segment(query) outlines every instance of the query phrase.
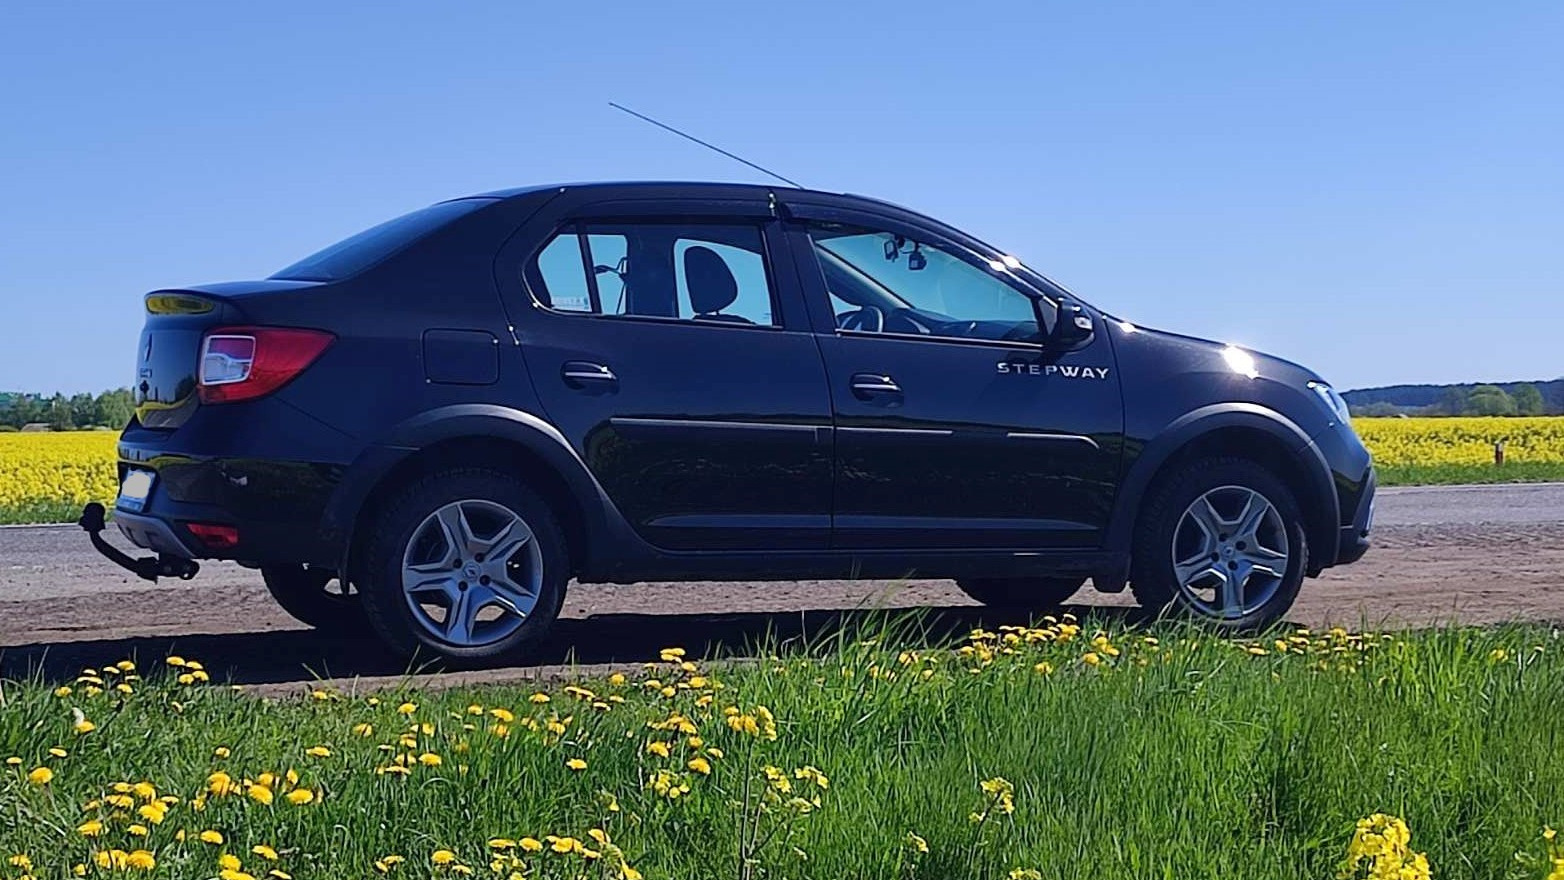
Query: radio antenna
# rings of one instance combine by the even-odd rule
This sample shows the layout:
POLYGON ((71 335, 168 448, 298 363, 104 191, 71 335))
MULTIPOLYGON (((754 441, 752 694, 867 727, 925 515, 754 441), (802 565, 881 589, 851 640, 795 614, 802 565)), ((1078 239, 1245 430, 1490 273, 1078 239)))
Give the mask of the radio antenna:
POLYGON ((802 185, 782 175, 678 129, 617 103, 610 101, 609 106, 695 143, 796 188, 805 189, 802 185))

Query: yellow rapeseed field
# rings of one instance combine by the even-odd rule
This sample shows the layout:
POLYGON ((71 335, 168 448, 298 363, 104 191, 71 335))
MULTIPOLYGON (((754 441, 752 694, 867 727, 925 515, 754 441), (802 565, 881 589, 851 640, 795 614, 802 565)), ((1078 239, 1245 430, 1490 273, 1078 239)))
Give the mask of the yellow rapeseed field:
POLYGON ((1494 442, 1505 441, 1505 461, 1517 463, 1564 463, 1564 417, 1427 417, 1423 418, 1362 418, 1354 420, 1354 426, 1380 466, 1484 465, 1492 463, 1494 442))
POLYGON ((0 522, 22 518, 29 512, 45 513, 79 506, 89 501, 112 502, 117 493, 115 444, 118 434, 113 431, 81 431, 57 433, 0 433, 0 522))

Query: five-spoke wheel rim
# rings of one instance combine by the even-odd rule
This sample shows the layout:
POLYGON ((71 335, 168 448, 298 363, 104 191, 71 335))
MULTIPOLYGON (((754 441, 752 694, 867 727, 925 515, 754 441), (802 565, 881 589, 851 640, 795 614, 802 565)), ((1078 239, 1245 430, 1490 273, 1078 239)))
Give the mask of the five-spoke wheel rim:
POLYGON ((1172 552, 1173 569, 1183 598, 1197 613, 1214 619, 1235 620, 1261 609, 1275 597, 1287 574, 1290 550, 1286 525, 1276 506, 1262 494, 1246 487, 1229 485, 1211 489, 1194 500, 1182 514, 1174 533, 1172 552))
POLYGON ((487 500, 470 499, 449 503, 427 516, 413 533, 404 552, 402 567, 402 590, 415 623, 436 640, 453 646, 472 647, 492 644, 513 634, 534 610, 541 590, 543 569, 541 551, 530 527, 518 514, 503 505, 487 500))

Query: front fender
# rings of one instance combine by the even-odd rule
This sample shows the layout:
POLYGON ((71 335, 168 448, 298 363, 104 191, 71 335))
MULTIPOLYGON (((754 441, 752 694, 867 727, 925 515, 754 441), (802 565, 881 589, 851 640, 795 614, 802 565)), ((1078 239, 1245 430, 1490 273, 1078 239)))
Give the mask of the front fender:
POLYGON ((1310 497, 1299 500, 1305 507, 1306 525, 1311 545, 1319 548, 1316 558, 1331 560, 1335 558, 1339 538, 1335 516, 1338 505, 1335 484, 1329 467, 1319 450, 1301 427, 1281 413, 1262 405, 1245 402, 1226 402, 1201 407, 1175 419, 1144 445, 1127 470, 1116 498, 1108 529, 1107 548, 1129 553, 1137 516, 1145 493, 1165 464, 1189 444, 1216 431, 1235 427, 1261 431, 1274 438, 1289 451, 1303 476, 1310 497))

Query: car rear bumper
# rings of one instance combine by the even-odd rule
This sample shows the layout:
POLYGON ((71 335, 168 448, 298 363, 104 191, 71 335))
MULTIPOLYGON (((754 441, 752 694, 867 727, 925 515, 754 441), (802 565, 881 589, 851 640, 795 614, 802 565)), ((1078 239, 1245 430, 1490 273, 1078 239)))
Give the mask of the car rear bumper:
POLYGON ((156 552, 188 559, 194 559, 205 555, 203 551, 190 544, 176 532, 172 524, 156 517, 115 509, 113 522, 123 536, 135 546, 156 552))
POLYGON ((248 563, 309 563, 332 566, 340 562, 341 538, 322 528, 322 516, 346 469, 334 459, 351 460, 351 443, 327 447, 322 440, 341 440, 292 408, 260 401, 240 419, 230 418, 252 404, 200 408, 176 431, 152 431, 133 425, 122 434, 118 447, 120 479, 133 469, 154 473, 150 492, 140 507, 115 507, 114 520, 123 536, 138 547, 190 559, 230 559, 248 563), (199 539, 188 527, 195 523, 237 528, 237 544, 218 546, 199 539), (243 425, 265 425, 264 430, 235 430, 243 425), (312 459, 299 460, 301 450, 312 459))

